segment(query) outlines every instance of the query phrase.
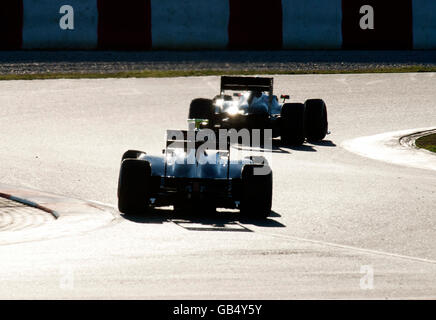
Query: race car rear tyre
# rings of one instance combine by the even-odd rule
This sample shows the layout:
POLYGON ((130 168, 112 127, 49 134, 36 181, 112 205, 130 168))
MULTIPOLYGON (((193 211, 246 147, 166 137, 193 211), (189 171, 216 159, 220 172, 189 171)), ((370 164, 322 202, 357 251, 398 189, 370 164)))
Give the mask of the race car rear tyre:
POLYGON ((212 123, 214 118, 215 112, 212 101, 213 100, 201 98, 198 98, 191 101, 188 118, 191 119, 208 119, 210 124, 212 123))
POLYGON ((247 117, 247 127, 250 128, 250 145, 253 147, 262 147, 270 142, 265 140, 265 138, 270 136, 265 134, 265 130, 269 130, 268 124, 269 122, 269 116, 267 112, 263 113, 252 114, 247 117))
POLYGON ((281 141, 286 145, 300 145, 304 143, 305 137, 304 119, 305 109, 305 105, 301 103, 287 103, 282 106, 281 112, 281 118, 280 129, 281 141))
POLYGON ((240 206, 240 213, 245 217, 265 219, 271 214, 273 181, 271 169, 267 166, 259 168, 263 166, 249 164, 244 166, 242 173, 242 192, 240 206), (267 170, 268 174, 259 175, 254 169, 267 170))
POLYGON ((253 163, 253 164, 264 165, 268 165, 268 163, 267 159, 263 156, 248 156, 243 158, 248 159, 254 162, 253 163))
POLYGON ((149 190, 151 174, 151 167, 148 161, 133 159, 126 159, 122 161, 118 184, 118 208, 120 212, 128 215, 138 213, 143 213, 148 209, 149 195, 149 190))
POLYGON ((305 135, 308 141, 320 141, 324 139, 328 131, 327 110, 325 103, 322 99, 310 99, 305 102, 305 125, 305 135))

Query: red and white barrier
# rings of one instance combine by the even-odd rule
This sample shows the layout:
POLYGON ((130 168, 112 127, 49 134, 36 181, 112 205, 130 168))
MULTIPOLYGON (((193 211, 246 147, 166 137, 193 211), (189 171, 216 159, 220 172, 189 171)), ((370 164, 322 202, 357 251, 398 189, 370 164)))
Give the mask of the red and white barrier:
POLYGON ((0 49, 97 49, 134 49, 138 50, 159 49, 329 49, 339 48, 352 49, 436 49, 436 0, 398 0, 394 2, 371 0, 191 0, 180 1, 160 0, 4 0, 0 6, 0 49))

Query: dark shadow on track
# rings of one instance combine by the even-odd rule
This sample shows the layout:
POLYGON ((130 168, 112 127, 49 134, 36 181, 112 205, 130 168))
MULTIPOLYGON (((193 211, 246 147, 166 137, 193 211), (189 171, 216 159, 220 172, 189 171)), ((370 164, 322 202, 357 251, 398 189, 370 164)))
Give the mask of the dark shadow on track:
POLYGON ((332 147, 336 147, 337 146, 333 141, 329 140, 321 140, 323 141, 311 142, 309 143, 316 146, 332 147))
POLYGON ((292 145, 282 145, 282 148, 285 148, 290 149, 294 151, 314 152, 317 152, 317 150, 312 146, 305 144, 301 144, 303 145, 296 145, 298 146, 292 145))
POLYGON ((243 150, 248 151, 260 151, 264 152, 281 153, 288 154, 292 153, 288 150, 298 151, 309 152, 318 152, 313 146, 328 147, 335 147, 337 146, 333 141, 329 140, 315 141, 317 142, 308 141, 301 145, 287 145, 282 142, 278 139, 272 139, 272 147, 262 145, 259 147, 254 147, 245 144, 233 145, 231 146, 234 148, 241 151, 243 150))
POLYGON ((273 140, 271 148, 263 146, 262 144, 260 147, 254 147, 250 145, 244 144, 232 145, 232 148, 235 148, 236 150, 243 151, 258 151, 276 153, 280 153, 289 154, 291 153, 287 150, 283 149, 281 144, 279 140, 273 140))
POLYGON ((133 215, 128 215, 122 214, 121 217, 132 222, 144 224, 162 224, 166 222, 173 222, 184 228, 189 230, 220 231, 252 231, 247 227, 250 225, 261 227, 276 228, 282 228, 287 226, 271 218, 276 217, 281 217, 281 215, 274 211, 271 211, 270 217, 266 219, 255 219, 247 217, 243 217, 236 211, 227 210, 223 211, 209 212, 172 210, 167 208, 154 208, 145 213, 140 213, 133 215), (189 225, 188 227, 184 227, 184 225, 189 225))

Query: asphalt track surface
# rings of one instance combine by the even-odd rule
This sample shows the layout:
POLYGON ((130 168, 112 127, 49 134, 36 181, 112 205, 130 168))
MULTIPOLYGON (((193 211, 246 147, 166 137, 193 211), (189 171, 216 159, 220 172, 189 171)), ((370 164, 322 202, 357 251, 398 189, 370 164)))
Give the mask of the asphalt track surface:
MULTIPOLYGON (((68 236, 16 244, 0 245, 0 298, 73 298, 218 299, 367 298, 436 298, 435 200, 436 196, 436 176, 434 171, 408 167, 370 159, 347 151, 340 144, 346 140, 393 131, 436 126, 436 77, 434 73, 418 74, 295 75, 275 77, 275 92, 290 94, 293 102, 322 96, 328 105, 331 134, 323 143, 295 148, 274 147, 272 167, 274 174, 273 213, 267 221, 241 221, 233 212, 224 212, 212 217, 177 217, 169 210, 156 211, 152 217, 119 218, 97 230, 74 234, 74 224, 68 236), (373 270, 373 289, 364 290, 365 278, 364 270, 373 270)), ((128 149, 141 149, 150 153, 161 153, 165 129, 185 128, 189 101, 197 96, 210 97, 218 92, 219 77, 195 77, 190 78, 14 81, 0 82, 0 183, 32 188, 75 198, 86 199, 116 205, 116 188, 121 154, 128 149)))

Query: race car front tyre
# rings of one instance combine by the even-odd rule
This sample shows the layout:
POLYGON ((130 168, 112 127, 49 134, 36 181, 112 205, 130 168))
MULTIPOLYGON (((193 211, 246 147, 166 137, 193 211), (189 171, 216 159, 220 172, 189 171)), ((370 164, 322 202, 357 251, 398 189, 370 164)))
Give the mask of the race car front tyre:
POLYGON ((288 145, 295 145, 295 146, 303 144, 305 139, 304 117, 305 111, 305 105, 301 103, 287 103, 283 105, 281 110, 280 129, 281 140, 283 144, 288 145))
POLYGON ((305 102, 305 125, 305 135, 308 141, 320 141, 324 139, 328 131, 327 110, 325 103, 322 99, 310 99, 305 102))
POLYGON ((212 124, 214 118, 215 112, 212 101, 213 100, 201 98, 198 98, 191 101, 188 118, 191 119, 207 119, 209 120, 209 124, 212 124))
POLYGON ((133 159, 125 159, 121 165, 118 186, 118 208, 120 212, 128 215, 138 213, 143 213, 148 209, 149 195, 149 190, 151 174, 151 167, 148 161, 133 159))
POLYGON ((272 176, 272 172, 269 166, 253 165, 248 164, 244 166, 242 173, 242 192, 240 204, 240 211, 243 216, 249 218, 254 218, 263 219, 268 217, 271 213, 273 181, 272 176), (258 173, 257 170, 261 170, 258 173))

